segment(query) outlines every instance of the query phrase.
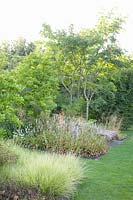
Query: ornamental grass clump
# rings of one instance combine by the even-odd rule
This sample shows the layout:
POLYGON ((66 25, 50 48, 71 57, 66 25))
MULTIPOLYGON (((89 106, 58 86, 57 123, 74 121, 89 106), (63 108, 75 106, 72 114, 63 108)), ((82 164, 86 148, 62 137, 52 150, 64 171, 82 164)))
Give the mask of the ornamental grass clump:
POLYGON ((4 141, 0 140, 0 166, 7 164, 17 162, 15 161, 19 158, 18 157, 14 151, 7 145, 9 144, 5 144, 4 141))
POLYGON ((69 154, 70 155, 61 155, 53 154, 38 152, 34 151, 34 152, 26 150, 19 150, 19 148, 18 147, 19 160, 16 164, 10 165, 4 168, 3 169, 1 176, 2 178, 2 176, 6 177, 6 181, 16 184, 18 188, 33 188, 37 189, 38 192, 44 196, 49 200, 51 199, 55 199, 60 197, 64 197, 68 198, 72 196, 75 192, 76 190, 77 184, 79 184, 84 177, 84 168, 80 160, 77 158, 69 154))

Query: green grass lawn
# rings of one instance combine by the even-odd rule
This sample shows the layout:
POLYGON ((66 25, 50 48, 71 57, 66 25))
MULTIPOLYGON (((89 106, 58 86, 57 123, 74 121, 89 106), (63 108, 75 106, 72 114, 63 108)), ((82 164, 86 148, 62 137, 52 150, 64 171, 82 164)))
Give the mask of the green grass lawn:
POLYGON ((123 144, 114 147, 110 149, 108 153, 100 158, 100 160, 91 160, 83 159, 83 161, 87 166, 87 171, 86 169, 87 177, 87 178, 83 184, 79 186, 77 193, 74 199, 75 200, 132 200, 133 198, 133 131, 126 131, 122 133, 124 133, 128 134, 129 138, 123 142, 123 144))

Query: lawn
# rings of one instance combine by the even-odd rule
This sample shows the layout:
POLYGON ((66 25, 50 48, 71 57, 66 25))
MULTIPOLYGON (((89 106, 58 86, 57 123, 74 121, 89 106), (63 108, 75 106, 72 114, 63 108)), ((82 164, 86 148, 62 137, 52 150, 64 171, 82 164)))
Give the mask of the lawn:
POLYGON ((74 199, 75 200, 132 200, 133 198, 133 131, 126 131, 122 133, 124 133, 128 134, 129 138, 123 142, 123 144, 111 148, 109 152, 98 160, 91 160, 83 159, 83 161, 87 166, 86 173, 88 178, 86 180, 83 184, 79 186, 77 193, 74 199))

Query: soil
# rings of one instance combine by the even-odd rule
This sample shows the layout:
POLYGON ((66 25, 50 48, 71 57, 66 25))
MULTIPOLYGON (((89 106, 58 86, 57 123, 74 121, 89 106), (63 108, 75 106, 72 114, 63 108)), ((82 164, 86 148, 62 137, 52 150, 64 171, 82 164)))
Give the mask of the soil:
POLYGON ((45 196, 40 196, 38 191, 36 190, 38 189, 30 188, 31 189, 21 188, 18 187, 14 184, 6 184, 8 185, 4 185, 0 186, 0 200, 47 200, 45 196))
POLYGON ((55 197, 57 198, 52 197, 48 197, 42 194, 40 194, 38 190, 34 188, 26 188, 18 187, 14 184, 16 183, 11 183, 13 184, 8 184, 4 185, 0 184, 0 200, 68 200, 67 198, 63 197, 55 197))

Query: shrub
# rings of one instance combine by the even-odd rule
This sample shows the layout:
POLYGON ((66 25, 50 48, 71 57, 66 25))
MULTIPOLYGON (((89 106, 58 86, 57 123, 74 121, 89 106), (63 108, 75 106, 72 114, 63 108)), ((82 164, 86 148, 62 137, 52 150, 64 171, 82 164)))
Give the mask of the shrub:
POLYGON ((56 197, 65 197, 69 198, 75 192, 77 184, 83 179, 84 175, 84 168, 81 163, 79 159, 71 155, 61 156, 62 155, 52 154, 47 154, 36 152, 32 152, 24 150, 19 150, 20 156, 19 162, 16 163, 18 164, 7 166, 9 167, 4 168, 1 176, 7 177, 6 181, 15 182, 17 186, 17 187, 26 188, 36 188, 38 192, 46 196, 46 199, 56 199, 56 197))

